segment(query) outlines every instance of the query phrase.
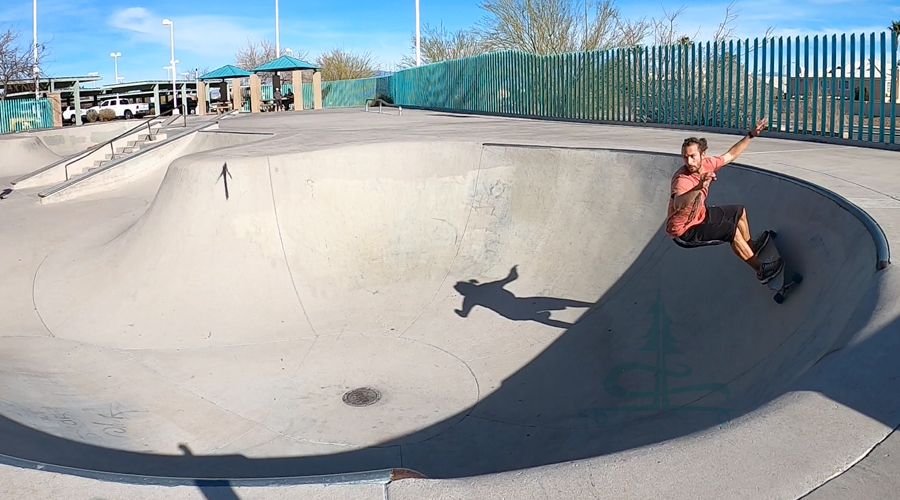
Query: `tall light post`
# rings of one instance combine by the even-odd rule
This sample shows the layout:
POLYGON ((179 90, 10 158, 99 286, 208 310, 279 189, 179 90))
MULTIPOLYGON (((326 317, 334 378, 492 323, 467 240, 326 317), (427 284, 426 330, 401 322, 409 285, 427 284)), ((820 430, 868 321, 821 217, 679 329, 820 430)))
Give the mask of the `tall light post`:
POLYGON ((275 58, 280 57, 279 32, 279 19, 278 0, 275 0, 275 39, 276 49, 275 58))
POLYGON ((174 51, 174 22, 166 18, 167 19, 162 20, 162 25, 166 25, 170 27, 170 45, 171 57, 170 62, 172 73, 173 101, 173 115, 177 100, 176 70, 176 63, 174 51))
POLYGON ((38 61, 37 27, 37 0, 33 0, 33 76, 35 84, 35 99, 39 99, 39 85, 38 80, 39 76, 38 61))
POLYGON ((588 32, 588 9, 587 0, 584 0, 584 37, 585 41, 583 50, 589 50, 587 46, 588 32))
POLYGON ((112 52, 111 54, 110 52, 110 57, 114 58, 115 68, 115 80, 114 80, 116 84, 120 81, 119 80, 117 68, 117 58, 121 56, 121 52, 112 52))
POLYGON ((416 34, 416 65, 420 67, 421 61, 420 35, 420 21, 419 0, 415 0, 416 34))

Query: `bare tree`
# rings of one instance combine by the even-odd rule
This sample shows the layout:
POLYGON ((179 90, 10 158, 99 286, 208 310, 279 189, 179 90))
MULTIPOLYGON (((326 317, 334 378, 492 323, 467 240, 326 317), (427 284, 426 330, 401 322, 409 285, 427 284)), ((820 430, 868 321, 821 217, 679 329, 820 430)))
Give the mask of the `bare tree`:
MULTIPOLYGON (((448 31, 442 24, 436 27, 427 24, 423 24, 420 42, 422 64, 428 64, 437 62, 474 56, 484 53, 485 49, 477 32, 473 30, 463 29, 452 32, 448 31)), ((415 52, 415 37, 413 33, 411 40, 412 55, 404 56, 399 65, 400 68, 409 68, 416 66, 415 52)))
POLYGON ((641 44, 651 31, 653 26, 653 20, 648 21, 645 17, 637 20, 622 20, 617 15, 616 22, 616 27, 618 42, 616 45, 628 47, 635 47, 641 44))
POLYGON ((377 72, 373 59, 369 53, 361 54, 357 54, 339 49, 335 48, 319 55, 316 61, 316 65, 320 67, 323 80, 329 81, 344 80, 374 77, 377 72))
POLYGON ((677 19, 687 8, 683 6, 673 12, 663 9, 663 18, 653 21, 653 26, 654 44, 659 45, 688 44, 699 35, 700 28, 696 31, 693 37, 679 31, 677 19))
MULTIPOLYGON (((0 99, 4 99, 10 93, 35 89, 33 69, 33 49, 30 44, 24 45, 19 42, 20 32, 9 28, 4 31, 0 31, 0 86, 4 91, 0 95, 0 99), (9 82, 31 80, 29 84, 19 84, 13 89, 9 82)), ((46 45, 38 44, 38 60, 41 61, 46 54, 46 45)))
POLYGON ((733 37, 734 29, 733 23, 738 19, 738 12, 733 11, 737 0, 732 0, 726 8, 724 19, 718 26, 714 36, 714 41, 723 41, 733 37))
POLYGON ((238 50, 235 56, 235 65, 245 70, 249 70, 267 62, 275 58, 275 49, 274 45, 270 40, 264 39, 258 42, 254 42, 249 38, 246 45, 238 50))
POLYGON ((622 20, 613 0, 581 0, 483 0, 481 8, 489 13, 479 24, 476 30, 487 50, 517 50, 543 55, 581 50, 586 51, 628 45, 635 45, 646 36, 650 25, 645 21, 630 22, 622 20), (593 11, 593 16, 582 14, 582 5, 585 11, 593 11))
MULTIPOLYGON (((274 43, 268 39, 264 39, 257 42, 248 39, 246 45, 239 49, 235 56, 235 65, 240 68, 247 70, 257 67, 276 58, 274 43)), ((303 60, 308 59, 308 51, 295 51, 288 53, 287 48, 282 48, 278 57, 285 55, 291 55, 296 58, 303 60)), ((281 82, 289 82, 293 79, 291 72, 285 72, 281 74, 281 82)), ((262 75, 262 80, 267 83, 270 83, 271 75, 262 75)), ((312 77, 304 73, 304 79, 312 77)))

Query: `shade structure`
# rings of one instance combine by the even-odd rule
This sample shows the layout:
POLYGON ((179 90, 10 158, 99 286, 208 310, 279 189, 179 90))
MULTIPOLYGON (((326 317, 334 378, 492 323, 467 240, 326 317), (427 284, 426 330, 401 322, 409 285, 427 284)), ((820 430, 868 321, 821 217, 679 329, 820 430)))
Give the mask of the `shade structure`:
POLYGON ((290 56, 282 56, 250 70, 252 73, 267 72, 275 72, 299 70, 319 70, 320 68, 312 64, 290 56))
POLYGON ((249 77, 251 73, 235 66, 229 64, 203 75, 198 78, 200 80, 210 80, 225 79, 249 77))

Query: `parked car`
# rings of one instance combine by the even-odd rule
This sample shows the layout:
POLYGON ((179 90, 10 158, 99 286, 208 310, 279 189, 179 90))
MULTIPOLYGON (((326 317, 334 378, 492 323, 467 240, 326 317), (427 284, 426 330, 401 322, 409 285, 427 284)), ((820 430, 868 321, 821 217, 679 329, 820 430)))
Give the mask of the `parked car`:
MULTIPOLYGON (((198 101, 196 96, 188 95, 187 98, 187 106, 188 114, 196 114, 196 109, 198 105, 198 101)), ((171 101, 160 104, 160 114, 164 114, 172 110, 173 105, 171 101)), ((179 94, 179 97, 176 103, 179 109, 181 109, 182 103, 182 98, 179 94)), ((209 108, 207 105, 207 110, 209 108)))
POLYGON ((149 105, 146 103, 131 103, 128 99, 117 97, 102 101, 99 106, 95 106, 89 109, 99 112, 104 109, 111 109, 115 111, 117 118, 121 118, 130 119, 134 117, 142 117, 149 114, 149 105))
MULTIPOLYGON (((75 109, 74 105, 70 105, 63 108, 62 113, 62 119, 64 123, 70 123, 74 124, 76 122, 75 117, 75 109)), ((87 108, 82 108, 80 109, 82 121, 84 123, 87 112, 87 108)))

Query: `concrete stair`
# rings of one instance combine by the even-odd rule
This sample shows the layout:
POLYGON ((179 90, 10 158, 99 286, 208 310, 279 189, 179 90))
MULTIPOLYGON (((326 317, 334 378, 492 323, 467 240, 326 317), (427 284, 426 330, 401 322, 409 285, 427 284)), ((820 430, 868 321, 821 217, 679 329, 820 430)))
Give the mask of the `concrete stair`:
POLYGON ((167 133, 160 130, 160 125, 158 124, 150 127, 150 132, 138 135, 137 139, 128 141, 125 146, 115 148, 114 153, 107 153, 102 160, 94 160, 94 167, 86 169, 85 173, 94 171, 106 164, 111 162, 128 156, 138 151, 143 147, 147 145, 159 142, 167 138, 167 133))

